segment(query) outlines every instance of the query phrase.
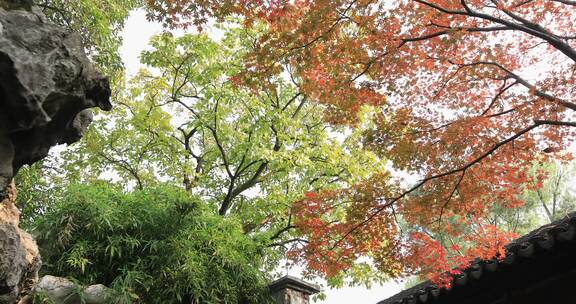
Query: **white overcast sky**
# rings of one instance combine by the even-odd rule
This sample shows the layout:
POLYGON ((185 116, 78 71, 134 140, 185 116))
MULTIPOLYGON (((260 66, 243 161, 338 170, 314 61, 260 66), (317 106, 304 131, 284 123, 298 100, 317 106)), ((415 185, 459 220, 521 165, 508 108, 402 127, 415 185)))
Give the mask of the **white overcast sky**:
MULTIPOLYGON (((133 11, 127 21, 123 33, 123 46, 119 49, 126 68, 128 76, 132 76, 137 73, 141 65, 139 59, 140 53, 147 48, 147 42, 151 36, 162 31, 162 27, 159 23, 147 22, 144 11, 133 11)), ((349 287, 336 290, 325 290, 326 300, 315 302, 319 304, 343 304, 366 303, 376 303, 389 297, 402 290, 403 284, 391 282, 381 286, 377 285, 369 289, 361 287, 349 287)), ((289 274, 297 276, 297 270, 290 270, 289 274)))

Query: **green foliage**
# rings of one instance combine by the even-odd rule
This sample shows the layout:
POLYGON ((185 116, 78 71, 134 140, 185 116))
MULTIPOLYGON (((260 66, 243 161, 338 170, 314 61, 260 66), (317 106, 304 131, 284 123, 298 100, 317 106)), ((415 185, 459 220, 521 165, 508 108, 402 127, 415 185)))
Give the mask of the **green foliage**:
POLYGON ((261 303, 266 302, 266 277, 262 271, 264 244, 242 233, 242 225, 234 218, 224 218, 209 210, 198 200, 181 189, 165 185, 160 185, 140 191, 125 193, 119 188, 104 182, 87 185, 73 185, 64 191, 62 199, 36 222, 35 229, 44 264, 42 271, 50 274, 75 278, 82 284, 102 283, 113 287, 124 295, 127 303, 137 300, 143 303, 261 303))
POLYGON ((267 240, 272 249, 265 255, 271 269, 283 257, 286 249, 302 241, 294 227, 291 211, 293 203, 301 199, 306 192, 335 189, 351 185, 384 169, 384 162, 368 151, 363 150, 359 140, 362 128, 351 131, 343 127, 332 127, 324 122, 322 108, 298 92, 295 79, 288 77, 274 77, 257 87, 249 88, 236 85, 234 80, 241 67, 241 62, 261 33, 257 30, 226 28, 222 41, 217 42, 202 34, 188 34, 178 37, 165 33, 153 37, 150 43, 151 48, 142 54, 142 61, 148 65, 122 89, 117 97, 117 107, 113 113, 99 118, 79 145, 63 154, 68 179, 86 181, 104 177, 126 189, 146 189, 162 182, 181 187, 202 198, 203 203, 223 216, 235 217, 242 222, 244 233, 267 240))
POLYGON ((111 76, 122 69, 122 62, 118 50, 122 43, 120 34, 125 20, 128 16, 130 10, 136 8, 139 4, 140 0, 101 0, 97 1, 89 0, 41 0, 36 3, 43 11, 52 22, 65 26, 72 32, 80 34, 87 51, 91 58, 105 74, 111 76))
POLYGON ((33 303, 50 304, 57 304, 54 300, 50 298, 50 297, 47 293, 43 292, 35 292, 32 297, 32 301, 33 303))
POLYGON ((424 281, 421 277, 415 276, 411 276, 413 277, 408 278, 404 284, 403 289, 408 289, 413 287, 423 282, 424 281))
POLYGON ((21 212, 21 226, 25 229, 31 229, 34 225, 35 219, 42 215, 58 201, 60 195, 58 187, 55 187, 55 183, 59 183, 58 175, 48 166, 48 161, 44 160, 33 165, 21 168, 15 178, 15 182, 18 189, 16 204, 21 212))
POLYGON ((511 208, 497 204, 492 205, 490 220, 493 224, 505 231, 513 232, 519 235, 523 235, 538 227, 551 222, 560 218, 571 212, 576 211, 576 198, 573 193, 573 188, 571 184, 576 176, 576 163, 534 162, 533 166, 528 170, 527 174, 531 181, 524 190, 520 198, 524 203, 522 206, 511 208))
POLYGON ((525 203, 525 207, 540 215, 544 215, 546 222, 551 222, 560 218, 571 212, 576 210, 576 198, 572 184, 573 180, 576 175, 576 163, 535 163, 533 167, 528 172, 532 179, 532 185, 536 186, 541 183, 541 187, 534 189, 527 189, 523 194, 522 198, 525 203))
MULTIPOLYGON (((298 93, 294 78, 284 77, 272 78, 259 88, 247 88, 236 85, 233 80, 259 32, 234 28, 226 30, 220 43, 202 34, 177 37, 167 34, 156 35, 151 41, 151 48, 141 56, 148 67, 127 83, 117 77, 114 112, 98 116, 83 139, 48 161, 20 170, 17 182, 20 190, 18 204, 23 212, 24 227, 36 233, 41 248, 45 273, 75 279, 82 285, 99 283, 115 287, 129 303, 137 298, 146 303, 168 303, 165 299, 211 303, 260 302, 266 274, 272 275, 291 246, 299 246, 307 241, 295 228, 291 206, 308 192, 327 190, 349 186, 384 169, 384 162, 362 148, 359 139, 363 129, 350 130, 343 127, 332 127, 323 121, 323 109, 298 93)), ((356 283, 365 282, 368 275, 358 269, 356 283)), ((84 3, 52 2, 71 7, 84 3)), ((99 8, 74 9, 77 14, 99 8)), ((369 118, 371 109, 365 109, 364 115, 369 118)))

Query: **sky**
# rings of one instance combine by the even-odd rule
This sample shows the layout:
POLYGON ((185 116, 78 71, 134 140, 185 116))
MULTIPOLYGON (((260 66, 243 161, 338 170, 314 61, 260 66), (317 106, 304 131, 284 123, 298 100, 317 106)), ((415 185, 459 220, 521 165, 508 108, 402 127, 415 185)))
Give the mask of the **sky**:
MULTIPOLYGON (((140 53, 148 48, 148 39, 155 34, 162 32, 162 26, 157 23, 147 21, 143 11, 139 10, 131 13, 125 25, 123 33, 123 44, 120 49, 120 53, 129 77, 135 75, 142 66, 139 60, 140 53)), ((348 287, 340 289, 324 289, 326 300, 314 302, 317 304, 335 304, 376 303, 389 297, 401 291, 404 285, 404 283, 390 282, 383 285, 376 285, 369 289, 362 287, 348 287)), ((299 269, 288 269, 288 274, 295 276, 299 276, 299 269)), ((219 35, 218 31, 209 31, 210 36, 217 40, 219 35)))

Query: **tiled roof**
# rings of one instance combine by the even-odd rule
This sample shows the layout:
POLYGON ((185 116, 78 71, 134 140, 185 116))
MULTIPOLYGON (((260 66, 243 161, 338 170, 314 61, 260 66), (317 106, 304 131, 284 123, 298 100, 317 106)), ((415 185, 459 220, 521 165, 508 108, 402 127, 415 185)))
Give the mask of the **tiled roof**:
POLYGON ((315 285, 316 284, 309 283, 298 278, 288 275, 287 275, 269 284, 268 286, 271 291, 275 291, 284 288, 288 288, 300 291, 310 295, 317 293, 321 291, 319 286, 315 285))
POLYGON ((487 290, 494 289, 489 285, 495 282, 499 284, 506 283, 518 276, 530 275, 530 271, 523 270, 519 272, 520 268, 533 267, 535 273, 543 272, 542 269, 546 269, 548 264, 556 263, 553 267, 562 267, 563 263, 568 266, 575 267, 576 263, 576 211, 550 224, 545 225, 513 241, 506 246, 506 257, 502 260, 477 260, 460 275, 454 276, 451 289, 440 289, 428 281, 422 283, 399 293, 385 300, 379 302, 378 304, 395 304, 444 303, 440 301, 458 293, 461 300, 468 293, 473 294, 479 290, 487 290), (505 273, 509 274, 503 279, 505 273), (515 274, 510 277, 510 273, 515 274))

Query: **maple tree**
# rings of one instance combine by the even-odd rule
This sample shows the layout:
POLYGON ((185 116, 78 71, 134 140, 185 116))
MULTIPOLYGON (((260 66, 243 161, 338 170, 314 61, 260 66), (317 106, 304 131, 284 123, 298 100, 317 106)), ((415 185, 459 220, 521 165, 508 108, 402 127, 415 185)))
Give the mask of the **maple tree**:
MULTIPOLYGON (((574 126, 576 66, 576 2, 568 0, 419 0, 387 1, 356 0, 244 1, 196 1, 148 0, 149 16, 170 26, 202 25, 211 17, 242 16, 245 25, 264 24, 268 31, 256 43, 256 50, 245 57, 246 69, 240 83, 254 87, 260 84, 258 79, 285 71, 284 65, 290 66, 302 95, 327 106, 326 117, 331 123, 355 126, 357 113, 364 106, 374 107, 373 128, 364 135, 364 145, 392 163, 394 168, 423 177, 411 187, 391 178, 377 177, 345 190, 311 193, 298 203, 300 229, 311 237, 307 245, 293 251, 294 257, 306 259, 312 272, 335 276, 363 255, 371 257, 378 268, 392 276, 415 272, 428 274, 441 284, 447 284, 447 277, 440 274, 456 266, 464 268, 472 257, 502 257, 504 244, 514 236, 487 222, 487 215, 494 205, 510 208, 522 205, 519 195, 523 190, 541 186, 530 182, 526 172, 534 160, 567 159, 570 155, 564 152, 574 137, 574 126), (465 238, 471 245, 467 249, 443 247, 432 237, 436 231, 465 238), (398 221, 405 221, 415 228, 410 234, 400 231, 398 221)), ((538 172, 537 179, 542 180, 546 173, 538 172)))

